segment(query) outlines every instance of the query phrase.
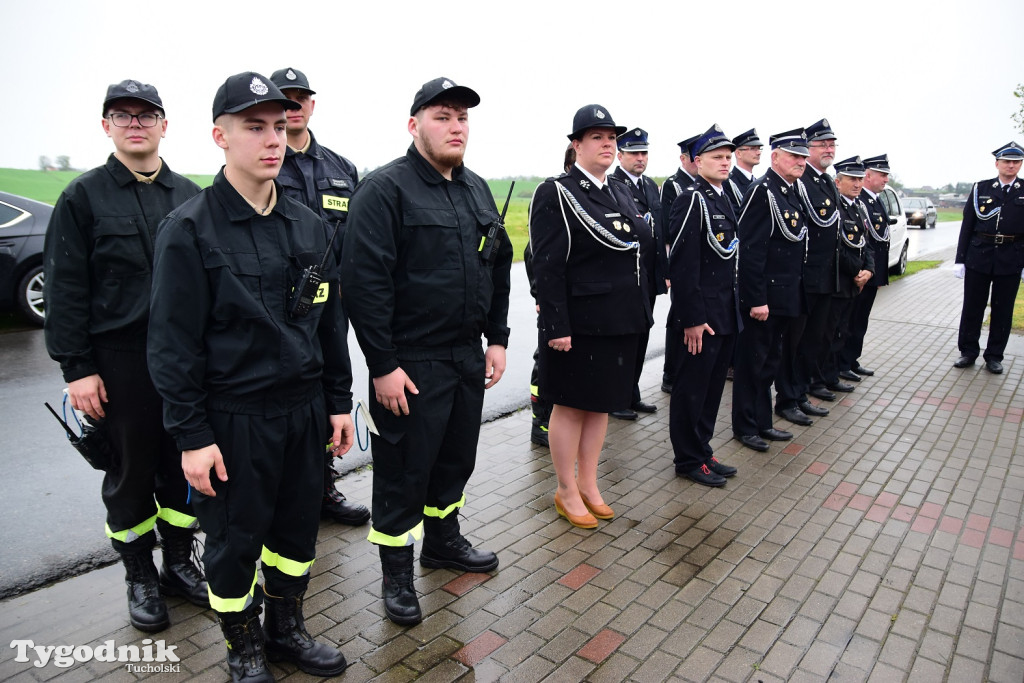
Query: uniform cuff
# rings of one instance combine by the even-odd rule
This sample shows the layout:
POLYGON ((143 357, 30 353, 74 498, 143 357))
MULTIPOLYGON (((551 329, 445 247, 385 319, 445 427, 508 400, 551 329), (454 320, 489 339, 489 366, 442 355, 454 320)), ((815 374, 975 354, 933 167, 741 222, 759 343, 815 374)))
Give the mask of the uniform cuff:
POLYGON ((183 451, 200 449, 215 443, 214 434, 211 427, 205 426, 193 432, 176 437, 176 442, 179 450, 183 451))

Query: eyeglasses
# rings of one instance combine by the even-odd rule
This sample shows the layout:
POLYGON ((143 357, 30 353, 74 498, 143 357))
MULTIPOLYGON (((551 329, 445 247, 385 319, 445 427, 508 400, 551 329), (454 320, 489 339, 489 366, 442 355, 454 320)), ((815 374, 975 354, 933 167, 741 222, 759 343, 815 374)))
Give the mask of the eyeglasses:
POLYGON ((820 143, 813 143, 808 146, 814 148, 833 149, 837 149, 838 145, 836 142, 822 142, 820 143))
POLYGON ((131 114, 123 112, 115 112, 108 115, 108 119, 117 127, 129 127, 133 119, 137 120, 141 127, 147 128, 156 126, 161 116, 153 113, 131 114))

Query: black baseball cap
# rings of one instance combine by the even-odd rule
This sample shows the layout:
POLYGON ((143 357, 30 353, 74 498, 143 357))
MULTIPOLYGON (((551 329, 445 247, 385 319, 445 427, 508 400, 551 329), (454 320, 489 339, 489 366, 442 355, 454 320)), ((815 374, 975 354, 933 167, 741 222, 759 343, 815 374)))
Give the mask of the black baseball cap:
POLYGON ((317 94, 310 88, 308 80, 305 74, 297 69, 288 67, 273 72, 270 79, 278 88, 282 90, 292 88, 305 90, 312 94, 317 94))
POLYGON ((410 111, 410 116, 414 116, 422 108, 443 97, 462 102, 469 108, 477 106, 480 102, 480 96, 469 87, 456 85, 451 79, 444 77, 438 77, 423 84, 415 96, 410 111))
POLYGON ((269 79, 255 72, 244 72, 229 77, 218 89, 213 102, 213 120, 226 113, 237 113, 256 105, 269 102, 279 102, 284 109, 296 110, 301 108, 300 104, 292 101, 283 95, 278 87, 269 79))
POLYGON ((571 140, 575 139, 584 131, 593 128, 613 128, 617 137, 627 131, 626 126, 617 126, 606 108, 597 104, 589 104, 579 108, 573 117, 572 132, 566 136, 571 140))
POLYGON ((109 85, 103 104, 103 115, 106 116, 109 103, 119 99, 136 99, 153 105, 164 112, 164 108, 161 99, 154 86, 129 79, 116 84, 109 85))

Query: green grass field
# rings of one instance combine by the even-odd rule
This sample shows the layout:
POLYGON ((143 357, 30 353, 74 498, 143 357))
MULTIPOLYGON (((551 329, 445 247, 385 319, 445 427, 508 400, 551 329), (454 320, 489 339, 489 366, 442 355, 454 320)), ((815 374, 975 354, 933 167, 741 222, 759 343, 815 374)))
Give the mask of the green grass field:
POLYGON ((937 222, 954 221, 958 222, 962 220, 963 215, 962 211, 955 209, 937 209, 937 222))
POLYGON ((943 262, 939 261, 908 261, 905 273, 901 275, 890 275, 890 282, 892 282, 911 275, 921 271, 938 267, 943 262))

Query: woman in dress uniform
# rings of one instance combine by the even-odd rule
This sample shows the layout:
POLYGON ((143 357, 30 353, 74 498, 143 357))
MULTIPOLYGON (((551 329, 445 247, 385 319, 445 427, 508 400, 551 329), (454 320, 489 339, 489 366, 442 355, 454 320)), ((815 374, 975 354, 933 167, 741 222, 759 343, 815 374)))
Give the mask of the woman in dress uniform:
POLYGON ((606 108, 592 103, 577 110, 569 137, 576 152, 576 162, 567 173, 543 183, 535 191, 530 214, 530 236, 539 310, 539 368, 541 397, 553 404, 548 436, 558 483, 555 508, 573 524, 583 528, 596 528, 598 519, 611 519, 615 513, 605 503, 597 486, 597 467, 607 428, 608 413, 630 403, 638 337, 653 324, 640 250, 652 248, 626 189, 607 173, 617 154, 617 136, 626 129, 616 126, 606 108))

